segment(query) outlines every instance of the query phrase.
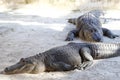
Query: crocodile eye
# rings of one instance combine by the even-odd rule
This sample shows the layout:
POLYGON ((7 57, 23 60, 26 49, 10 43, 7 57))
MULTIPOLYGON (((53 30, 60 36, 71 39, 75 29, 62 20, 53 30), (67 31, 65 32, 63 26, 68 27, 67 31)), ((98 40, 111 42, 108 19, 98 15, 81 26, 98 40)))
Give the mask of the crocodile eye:
POLYGON ((26 59, 22 58, 21 57, 20 62, 24 63, 26 61, 24 60, 26 59))
POLYGON ((95 31, 92 29, 90 29, 90 32, 93 33, 95 31))
POLYGON ((97 32, 96 28, 95 30, 94 28, 94 32, 97 32))

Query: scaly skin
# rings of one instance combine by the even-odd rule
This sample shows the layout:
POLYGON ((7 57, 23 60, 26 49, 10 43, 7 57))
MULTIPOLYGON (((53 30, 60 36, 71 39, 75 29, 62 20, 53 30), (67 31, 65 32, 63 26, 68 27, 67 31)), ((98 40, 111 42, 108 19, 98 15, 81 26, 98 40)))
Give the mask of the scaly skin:
POLYGON ((102 25, 99 18, 101 13, 100 11, 91 11, 89 12, 84 14, 77 18, 74 18, 68 19, 68 22, 73 24, 76 25, 76 29, 73 30, 69 32, 66 39, 64 40, 68 41, 72 41, 75 37, 78 37, 82 39, 83 40, 90 42, 103 42, 103 36, 106 36, 112 39, 118 37, 118 35, 113 34, 111 31, 105 28, 102 28, 102 25))
POLYGON ((93 61, 93 59, 100 59, 113 57, 120 56, 120 43, 69 43, 69 44, 62 46, 53 48, 42 53, 38 54, 34 56, 31 56, 27 58, 21 58, 21 60, 17 63, 4 69, 3 73, 8 74, 25 73, 37 73, 47 71, 67 71, 75 69, 85 69, 92 65, 93 61))

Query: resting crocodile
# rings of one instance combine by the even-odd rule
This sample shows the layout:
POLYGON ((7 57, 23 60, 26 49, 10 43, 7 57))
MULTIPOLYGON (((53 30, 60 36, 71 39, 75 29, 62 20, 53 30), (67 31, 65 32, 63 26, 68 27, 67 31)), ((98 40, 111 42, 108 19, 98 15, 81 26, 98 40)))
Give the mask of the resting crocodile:
POLYGON ((67 71, 71 70, 78 69, 82 70, 88 68, 93 64, 93 60, 96 59, 101 59, 113 57, 120 56, 120 43, 70 43, 66 45, 53 48, 42 53, 36 54, 38 55, 31 56, 27 58, 21 58, 19 62, 11 66, 5 68, 3 72, 2 70, 2 73, 7 74, 24 73, 36 73, 48 71, 67 71))
POLYGON ((110 30, 106 28, 102 28, 102 25, 100 20, 99 18, 101 13, 102 15, 102 12, 98 11, 97 12, 93 10, 94 11, 91 11, 80 16, 81 17, 68 19, 68 22, 73 24, 76 25, 76 29, 73 30, 69 32, 66 39, 64 40, 68 41, 72 41, 75 37, 79 37, 83 40, 91 42, 103 42, 103 36, 106 36, 112 39, 116 38, 117 37, 119 36, 114 34, 110 31, 110 30))

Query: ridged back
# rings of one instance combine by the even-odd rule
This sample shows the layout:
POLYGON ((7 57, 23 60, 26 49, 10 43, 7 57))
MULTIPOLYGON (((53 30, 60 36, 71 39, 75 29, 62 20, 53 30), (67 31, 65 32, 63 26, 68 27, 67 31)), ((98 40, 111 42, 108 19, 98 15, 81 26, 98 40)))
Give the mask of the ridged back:
POLYGON ((107 58, 111 57, 120 56, 120 43, 90 43, 91 46, 90 47, 93 53, 92 54, 96 59, 103 58, 107 58))

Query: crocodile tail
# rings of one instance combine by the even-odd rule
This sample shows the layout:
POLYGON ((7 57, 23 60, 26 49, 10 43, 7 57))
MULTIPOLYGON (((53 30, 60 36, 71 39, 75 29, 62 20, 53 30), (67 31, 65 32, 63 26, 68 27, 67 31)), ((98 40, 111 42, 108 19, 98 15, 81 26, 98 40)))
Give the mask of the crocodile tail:
POLYGON ((67 22, 74 24, 75 26, 77 22, 77 18, 71 18, 67 20, 69 21, 67 22))

